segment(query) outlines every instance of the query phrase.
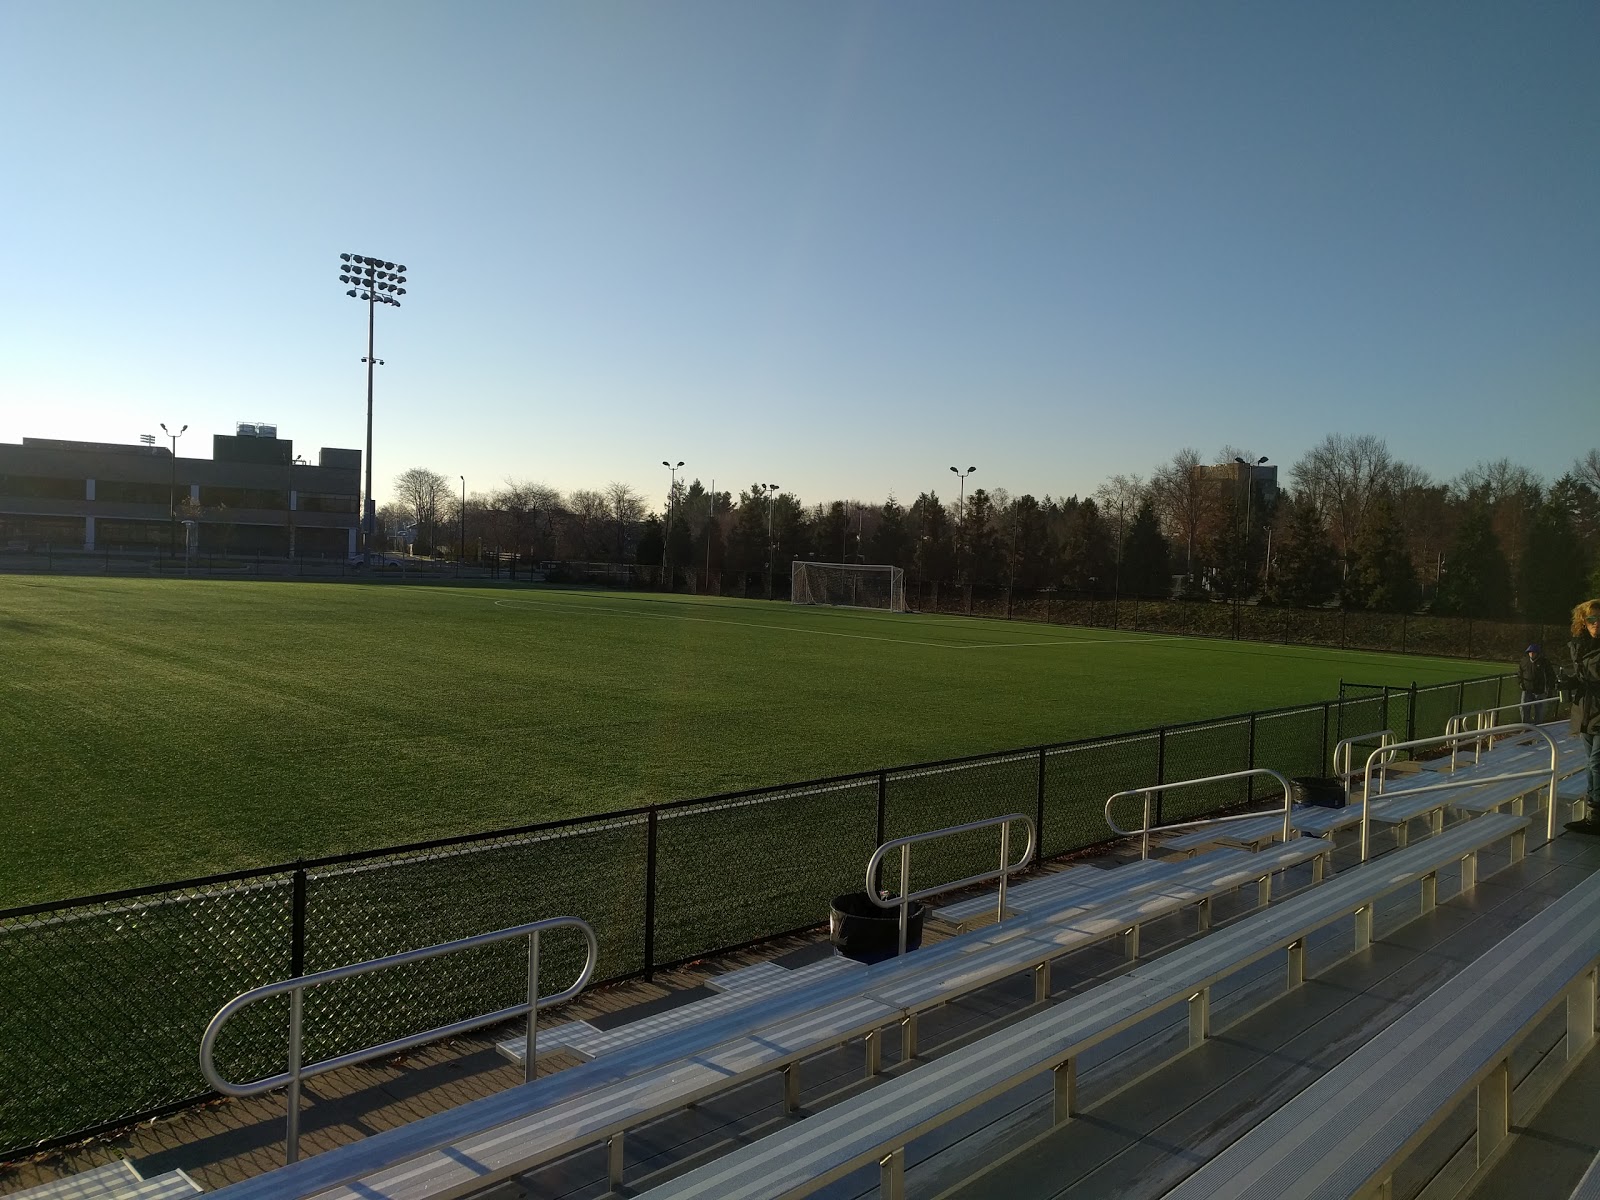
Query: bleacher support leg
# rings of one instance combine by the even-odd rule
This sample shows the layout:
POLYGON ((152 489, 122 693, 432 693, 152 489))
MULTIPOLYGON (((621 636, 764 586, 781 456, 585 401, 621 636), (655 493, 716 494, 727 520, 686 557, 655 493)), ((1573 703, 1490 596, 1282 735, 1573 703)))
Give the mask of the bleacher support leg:
POLYGON ((1303 938, 1291 943, 1287 948, 1287 985, 1290 990, 1297 988, 1303 984, 1305 979, 1305 943, 1303 938))
POLYGON ((1517 829, 1510 838, 1510 861, 1514 863, 1522 859, 1526 853, 1526 829, 1517 829))
POLYGON ((1268 874, 1257 880, 1257 906, 1262 908, 1267 907, 1270 903, 1272 887, 1272 876, 1268 874))
POLYGON ((1198 914, 1198 930, 1203 933, 1209 931, 1212 927, 1212 902, 1211 897, 1207 896, 1200 900, 1197 906, 1198 914))
POLYGON ((1355 912, 1355 950, 1359 952, 1370 947, 1372 941, 1374 912, 1372 904, 1368 903, 1355 912))
POLYGON ((1436 808, 1429 814, 1430 832, 1435 836, 1439 835, 1443 830, 1444 814, 1444 808, 1436 808))
POLYGON ((1200 1045, 1210 1037, 1210 990, 1207 986, 1190 997, 1188 1002, 1189 1016, 1189 1046, 1194 1047, 1200 1045))
POLYGON ((623 1168, 624 1134, 620 1132, 611 1136, 606 1142, 607 1176, 610 1189, 615 1192, 622 1187, 624 1173, 623 1168))
POLYGON ((902 1062, 909 1062, 915 1059, 917 1054, 917 1014, 909 1014, 901 1020, 901 1056, 902 1062))
POLYGON ((881 1073, 882 1067, 882 1030, 873 1030, 866 1035, 864 1042, 865 1052, 865 1076, 870 1079, 881 1073))
POLYGON ((1429 873, 1420 880, 1420 911, 1423 915, 1435 910, 1437 903, 1437 873, 1429 873))
POLYGON ((1122 939, 1125 958, 1129 960, 1136 960, 1139 956, 1140 926, 1135 925, 1124 931, 1122 939))
POLYGON ((1075 1059, 1069 1059, 1053 1068, 1054 1120, 1056 1124, 1063 1123, 1077 1113, 1077 1079, 1075 1059))
POLYGON ((1502 1060, 1477 1087, 1477 1164, 1481 1167, 1509 1132, 1510 1104, 1510 1073, 1508 1060, 1502 1060))
POLYGON ((1586 1050, 1595 1038, 1597 972, 1591 971, 1580 977, 1568 991, 1566 999, 1566 1057, 1570 1061, 1586 1050))
POLYGON ((1313 884, 1322 883, 1326 877, 1329 854, 1319 854, 1312 862, 1311 872, 1313 884))
POLYGON ((1036 965, 1033 972, 1034 978, 1034 1003, 1043 1004, 1048 998, 1050 989, 1050 965, 1047 961, 1036 965))
POLYGON ((791 1115, 797 1112, 800 1106, 799 1099, 800 1088, 798 1063, 789 1063, 782 1069, 783 1085, 783 1103, 785 1113, 791 1115))
POLYGON ((1463 857, 1461 861, 1461 893, 1470 892, 1476 886, 1477 868, 1478 862, 1477 853, 1474 852, 1463 857))
POLYGON ((880 1160, 880 1192, 881 1200, 905 1200, 905 1151, 903 1147, 894 1150, 880 1160))
POLYGON ((1397 849, 1402 849, 1406 847, 1408 843, 1409 827, 1409 821, 1401 821, 1396 823, 1394 827, 1395 845, 1397 849))

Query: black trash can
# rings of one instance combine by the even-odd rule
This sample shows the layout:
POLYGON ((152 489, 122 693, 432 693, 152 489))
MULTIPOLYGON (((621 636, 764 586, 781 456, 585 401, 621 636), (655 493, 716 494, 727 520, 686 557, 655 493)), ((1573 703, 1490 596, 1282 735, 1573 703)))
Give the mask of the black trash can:
POLYGON ((1348 797, 1342 780, 1336 778, 1316 777, 1294 777, 1290 779, 1292 800, 1296 803, 1320 807, 1341 808, 1347 805, 1348 797))
MULTIPOLYGON (((863 963, 879 962, 897 955, 899 943, 899 908, 879 908, 865 892, 853 892, 834 897, 830 913, 830 940, 840 954, 863 963)), ((919 902, 912 902, 908 915, 906 948, 908 952, 919 947, 922 939, 925 906, 919 902)))

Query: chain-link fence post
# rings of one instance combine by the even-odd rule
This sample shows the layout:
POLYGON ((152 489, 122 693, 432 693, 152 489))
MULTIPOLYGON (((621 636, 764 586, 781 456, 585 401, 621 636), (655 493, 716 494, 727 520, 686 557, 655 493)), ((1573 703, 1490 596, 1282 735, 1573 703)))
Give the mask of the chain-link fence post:
MULTIPOLYGON (((1256 765, 1256 755, 1257 713, 1253 711, 1249 715, 1248 736, 1247 769, 1253 770, 1256 765)), ((1255 778, 1252 774, 1247 780, 1247 803, 1253 803, 1255 778)))
POLYGON ((643 967, 645 980, 652 979, 655 960, 655 924, 657 881, 658 810, 652 805, 647 814, 645 903, 643 922, 643 967))
POLYGON ((303 866, 297 865, 293 873, 291 888, 291 923, 290 978, 297 978, 304 974, 304 962, 307 894, 307 875, 303 866))
MULTIPOLYGON (((883 845, 886 839, 887 772, 881 769, 877 775, 876 800, 876 830, 874 850, 883 845)), ((873 887, 876 892, 881 895, 883 891, 883 865, 880 861, 874 876, 873 887)), ((904 891, 909 885, 903 880, 901 886, 904 891)))
MULTIPOLYGON (((1158 731, 1157 763, 1156 782, 1160 784, 1165 782, 1165 764, 1167 729, 1163 726, 1158 731)), ((1164 793, 1158 790, 1155 797, 1155 822, 1158 826, 1163 823, 1162 808, 1164 793)))
POLYGON ((1041 861, 1044 857, 1045 783, 1046 759, 1046 749, 1041 746, 1037 753, 1035 830, 1036 838, 1036 858, 1041 861))
POLYGON ((1417 683, 1413 680, 1409 690, 1407 718, 1407 733, 1406 740, 1411 741, 1418 738, 1416 722, 1418 688, 1417 683))
POLYGON ((1328 769, 1329 743, 1330 711, 1331 705, 1325 700, 1322 705, 1323 714, 1322 727, 1322 756, 1321 761, 1324 765, 1324 769, 1328 769))

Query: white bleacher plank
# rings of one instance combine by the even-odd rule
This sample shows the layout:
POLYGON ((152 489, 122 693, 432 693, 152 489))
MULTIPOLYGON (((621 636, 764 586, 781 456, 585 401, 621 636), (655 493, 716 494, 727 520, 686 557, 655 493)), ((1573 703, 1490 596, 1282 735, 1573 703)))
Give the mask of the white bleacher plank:
MULTIPOLYGON (((1106 874, 1111 872, 1084 865, 1073 866, 1007 887, 1008 915, 1022 911, 1018 906, 1034 896, 1057 894, 1061 890, 1079 887, 1091 882, 1086 876, 1106 874)), ((992 889, 985 894, 930 910, 930 916, 962 929, 968 924, 994 914, 998 903, 998 889, 992 889)))
POLYGON ((182 1171, 171 1171, 146 1180, 127 1160, 118 1160, 69 1177, 12 1194, 12 1200, 179 1200, 201 1194, 203 1190, 182 1171))
POLYGON ((317 1193, 318 1200, 373 1200, 377 1197, 457 1197, 569 1153, 573 1147, 589 1144, 728 1088, 731 1079, 745 1078, 812 1053, 818 1045, 848 1040, 895 1021, 896 1011, 860 997, 820 1012, 807 1012, 689 1058, 628 1079, 619 1087, 579 1096, 536 1115, 533 1120, 487 1129, 458 1141, 439 1153, 424 1155, 348 1185, 317 1193))
POLYGON ((1568 1200, 1600 1200, 1600 1157, 1597 1157, 1586 1171, 1571 1194, 1568 1200))
POLYGON ((767 982, 776 978, 787 978, 790 973, 787 969, 772 961, 763 961, 705 980, 705 986, 718 991, 736 991, 745 986, 767 982))
POLYGON ((1487 1076, 1511 1046, 1600 956, 1600 875, 1563 896, 1475 961, 1362 1048, 1168 1193, 1168 1200, 1195 1200, 1224 1196, 1237 1200, 1358 1195, 1382 1181, 1395 1162, 1443 1119, 1457 1097, 1487 1076))
POLYGON ((784 1200, 805 1195, 883 1156, 1034 1076, 1053 1069, 1117 1032, 1336 920, 1528 825, 1526 819, 1495 815, 1466 824, 1377 863, 1366 864, 1219 932, 1053 1007, 648 1191, 649 1200, 784 1200))

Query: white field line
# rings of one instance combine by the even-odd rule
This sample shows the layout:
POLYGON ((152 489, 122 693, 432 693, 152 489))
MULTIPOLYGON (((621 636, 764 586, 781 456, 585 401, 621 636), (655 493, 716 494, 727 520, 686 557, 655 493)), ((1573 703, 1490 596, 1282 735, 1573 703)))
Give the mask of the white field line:
POLYGON ((1074 638, 1036 642, 990 642, 942 643, 909 638, 891 637, 745 621, 690 616, 679 613, 650 613, 632 609, 563 604, 559 602, 496 599, 493 603, 499 607, 536 610, 549 608, 589 615, 612 616, 628 616, 649 620, 702 623, 859 640, 866 640, 958 651, 1053 646, 1091 646, 1103 644, 1140 643, 1173 640, 1163 635, 1134 638, 1074 638))

